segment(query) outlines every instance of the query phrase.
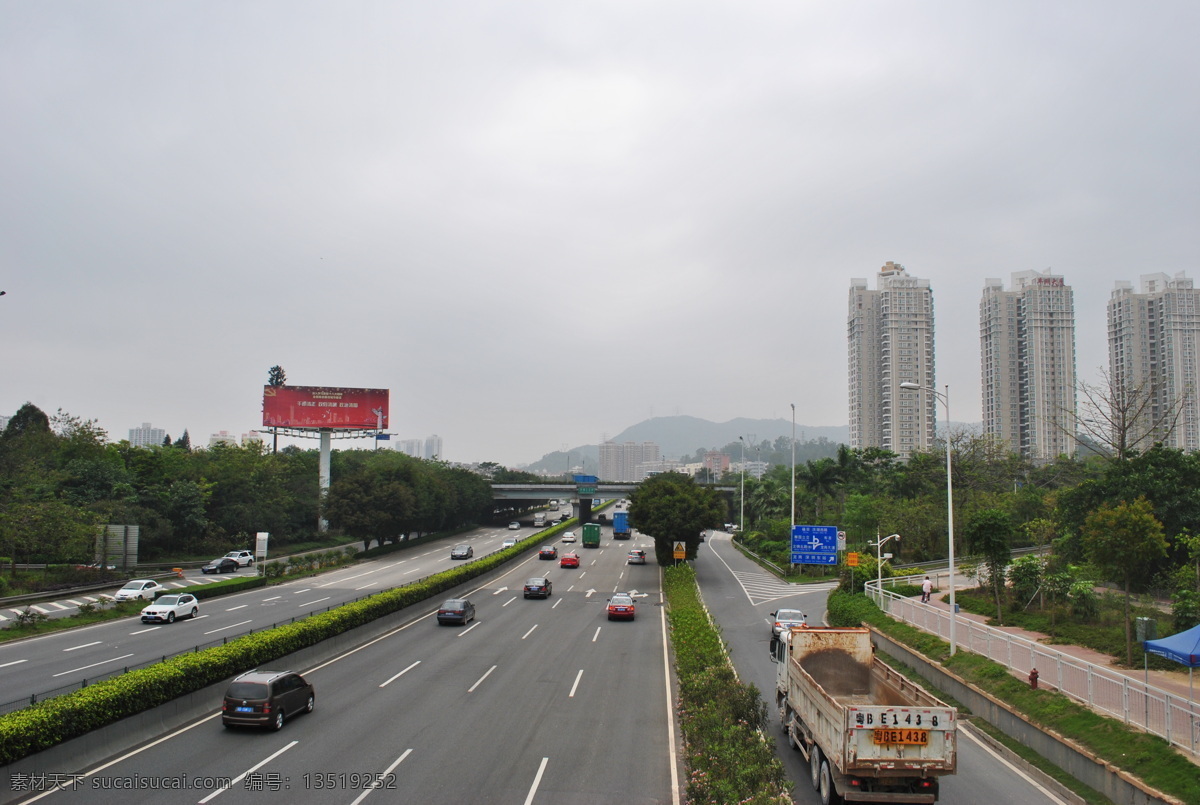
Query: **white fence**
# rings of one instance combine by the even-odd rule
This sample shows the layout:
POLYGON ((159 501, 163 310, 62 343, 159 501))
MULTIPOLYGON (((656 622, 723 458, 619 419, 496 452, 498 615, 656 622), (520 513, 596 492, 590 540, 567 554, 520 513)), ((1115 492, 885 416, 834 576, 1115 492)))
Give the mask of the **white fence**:
MULTIPOLYGON (((1036 666, 1040 681, 1092 708, 1166 739, 1169 743, 1195 755, 1200 749, 1200 703, 1162 690, 1135 679, 1062 653, 1048 646, 1022 638, 959 616, 956 622, 956 640, 959 648, 988 657, 1025 677, 1036 666)), ((866 585, 868 595, 890 616, 949 640, 950 612, 919 603, 917 599, 902 597, 886 590, 877 590, 877 583, 873 580, 866 585)))

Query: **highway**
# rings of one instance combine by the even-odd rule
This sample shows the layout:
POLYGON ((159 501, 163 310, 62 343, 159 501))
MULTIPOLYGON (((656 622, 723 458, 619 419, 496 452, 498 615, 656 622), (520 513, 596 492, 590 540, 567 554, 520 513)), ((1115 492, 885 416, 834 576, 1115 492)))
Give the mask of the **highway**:
MULTIPOLYGON (((507 537, 527 538, 535 529, 524 525, 519 531, 500 526, 483 528, 308 578, 199 601, 200 616, 165 624, 143 624, 137 616, 0 644, 0 711, 12 710, 30 698, 59 688, 76 689, 81 681, 158 660, 170 655, 285 622, 395 586, 400 586, 463 563, 449 559, 452 546, 463 543, 473 546, 475 559, 499 550, 507 537)), ((187 589, 186 579, 175 583, 187 589)))
POLYGON ((55 803, 301 803, 629 803, 673 803, 677 768, 659 568, 625 565, 626 551, 649 540, 611 541, 606 533, 600 549, 574 548, 582 558, 581 568, 568 570, 531 554, 486 585, 465 591, 478 608, 477 620, 464 627, 438 626, 430 615, 419 616, 366 646, 311 669, 298 669, 316 686, 315 712, 292 717, 279 732, 221 728, 217 700, 212 714, 95 769, 62 769, 62 773, 82 773, 68 789, 34 795, 19 801, 55 803), (608 622, 604 609, 608 594, 637 590, 638 614, 634 622, 608 622), (524 600, 520 592, 526 577, 548 574, 555 586, 548 600, 524 600), (189 786, 188 790, 149 791, 164 784, 189 786), (140 784, 140 791, 116 787, 140 784))
MULTIPOLYGON (((770 613, 778 608, 798 608, 805 612, 811 625, 823 623, 826 597, 833 584, 788 585, 755 564, 731 545, 729 535, 716 531, 702 544, 695 566, 703 599, 720 626, 740 680, 756 685, 766 701, 777 754, 794 784, 792 795, 797 804, 818 803, 819 798, 811 786, 808 766, 800 752, 791 749, 782 733, 774 700, 776 666, 769 657, 770 613)), ((989 805, 1020 805, 1063 802, 1046 790, 961 730, 959 730, 957 774, 942 778, 939 803, 970 803, 985 798, 989 805)))

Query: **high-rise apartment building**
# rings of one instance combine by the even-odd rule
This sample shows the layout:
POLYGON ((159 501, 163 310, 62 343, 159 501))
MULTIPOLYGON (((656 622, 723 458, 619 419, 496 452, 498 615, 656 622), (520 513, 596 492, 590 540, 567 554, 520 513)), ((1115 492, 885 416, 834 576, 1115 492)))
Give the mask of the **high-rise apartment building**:
POLYGON ((424 448, 424 458, 429 459, 442 458, 443 445, 441 436, 434 434, 425 439, 424 448))
POLYGON ((932 388, 935 382, 933 297, 928 280, 910 276, 903 266, 889 261, 880 270, 876 278, 877 290, 870 290, 866 279, 852 278, 849 296, 848 331, 848 362, 850 447, 855 448, 880 447, 906 458, 915 450, 932 447, 937 400, 929 391, 903 391, 899 384, 908 382, 932 388))
POLYGON ((1001 279, 986 279, 980 306, 981 376, 984 433, 1005 443, 1011 451, 1033 461, 1049 461, 1075 452, 1076 392, 1073 292, 1061 276, 1032 270, 1012 273, 1012 289, 1005 291, 1001 279))
POLYGON ((400 452, 406 455, 418 458, 422 458, 423 444, 423 440, 419 439, 404 439, 396 443, 395 449, 400 452))
POLYGON ((639 473, 639 465, 648 465, 660 462, 661 456, 659 445, 653 442, 626 442, 622 444, 609 441, 599 444, 599 477, 602 481, 617 482, 638 482, 645 478, 645 468, 639 473))
POLYGON ((131 446, 138 447, 162 446, 166 436, 165 429, 152 427, 151 423, 144 423, 138 428, 133 428, 129 430, 129 442, 131 446))
POLYGON ((1140 411, 1141 415, 1127 425, 1126 443, 1143 449, 1156 441, 1191 452, 1200 449, 1200 402, 1198 398, 1197 377, 1200 363, 1200 292, 1193 287, 1193 281, 1181 272, 1172 277, 1162 273, 1141 275, 1141 293, 1134 293, 1129 282, 1116 282, 1107 307, 1110 393, 1131 395, 1146 398, 1147 406, 1126 405, 1140 411))

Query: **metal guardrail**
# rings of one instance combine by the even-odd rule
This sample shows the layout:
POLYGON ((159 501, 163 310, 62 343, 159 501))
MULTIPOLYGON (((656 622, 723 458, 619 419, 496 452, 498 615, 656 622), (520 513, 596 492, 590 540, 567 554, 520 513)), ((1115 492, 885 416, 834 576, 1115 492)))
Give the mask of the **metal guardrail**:
MULTIPOLYGON (((959 647, 989 658, 1021 676, 1027 676, 1032 669, 1038 668, 1041 680, 1080 703, 1165 739, 1171 744, 1195 756, 1200 752, 1200 703, 1166 691, 1045 646, 959 616, 956 621, 956 636, 959 647)), ((951 613, 878 588, 876 579, 865 584, 867 594, 887 615, 948 640, 951 613)))

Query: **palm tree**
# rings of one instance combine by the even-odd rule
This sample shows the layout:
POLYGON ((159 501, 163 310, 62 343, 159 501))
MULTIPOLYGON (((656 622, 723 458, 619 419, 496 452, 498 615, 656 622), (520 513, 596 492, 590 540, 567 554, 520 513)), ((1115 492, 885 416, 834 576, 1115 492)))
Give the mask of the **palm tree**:
POLYGON ((820 520, 820 511, 822 498, 831 494, 838 488, 840 481, 838 466, 832 458, 822 458, 815 461, 809 461, 803 466, 797 468, 797 481, 803 484, 815 496, 815 519, 820 520))

